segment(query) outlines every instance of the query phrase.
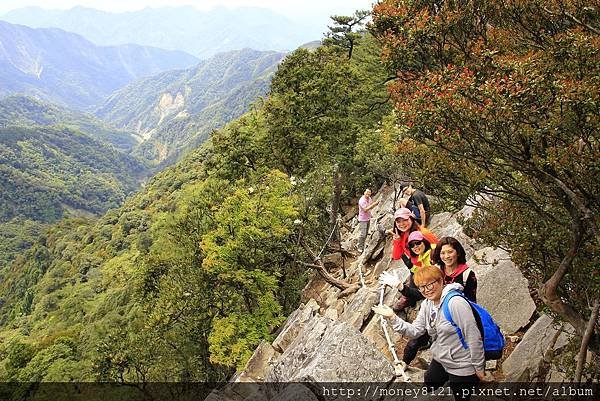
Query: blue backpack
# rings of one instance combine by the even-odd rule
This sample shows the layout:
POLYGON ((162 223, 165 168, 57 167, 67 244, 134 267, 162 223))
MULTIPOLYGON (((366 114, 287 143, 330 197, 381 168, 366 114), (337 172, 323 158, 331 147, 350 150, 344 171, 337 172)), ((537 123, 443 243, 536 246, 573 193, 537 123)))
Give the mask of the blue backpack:
POLYGON ((487 310, 481 306, 467 299, 462 292, 455 290, 451 290, 445 297, 441 307, 445 317, 452 325, 455 329, 463 347, 468 350, 468 346, 459 327, 457 326, 452 317, 448 305, 450 299, 456 296, 460 296, 468 302, 472 310, 479 330, 482 338, 485 357, 485 360, 496 360, 502 358, 503 349, 505 345, 505 341, 500 329, 487 310))

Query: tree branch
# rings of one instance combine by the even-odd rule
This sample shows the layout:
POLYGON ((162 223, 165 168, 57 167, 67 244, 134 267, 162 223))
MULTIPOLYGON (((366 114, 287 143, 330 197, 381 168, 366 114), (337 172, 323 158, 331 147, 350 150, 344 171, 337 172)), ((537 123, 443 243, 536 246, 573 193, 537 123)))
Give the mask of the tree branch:
MULTIPOLYGON (((563 15, 570 19, 570 20, 583 27, 598 35, 599 33, 600 35, 600 30, 597 29, 590 25, 585 23, 574 16, 568 12, 564 11, 563 15)), ((545 12, 551 16, 556 16, 557 14, 551 11, 547 8, 546 7, 542 7, 542 8, 545 12)))
POLYGON ((597 321, 600 308, 600 300, 596 299, 593 306, 591 316, 589 320, 582 340, 579 354, 577 364, 575 375, 575 383, 581 383, 582 376, 583 372, 583 368, 587 354, 587 350, 593 334, 596 322, 597 321))
POLYGON ((310 263, 300 262, 304 265, 313 269, 316 269, 326 282, 337 288, 338 288, 344 291, 354 286, 358 289, 358 286, 350 284, 345 281, 338 279, 334 277, 326 270, 324 265, 320 259, 316 255, 305 242, 303 238, 300 240, 300 244, 307 253, 314 263, 310 263))
POLYGON ((578 335, 583 336, 585 331, 585 321, 579 312, 575 310, 572 306, 563 302, 558 293, 558 287, 562 279, 572 267, 572 263, 576 256, 583 239, 583 224, 577 212, 570 209, 568 209, 571 214, 572 219, 571 224, 571 242, 568 250, 555 272, 539 289, 540 298, 549 308, 567 321, 574 327, 578 335))

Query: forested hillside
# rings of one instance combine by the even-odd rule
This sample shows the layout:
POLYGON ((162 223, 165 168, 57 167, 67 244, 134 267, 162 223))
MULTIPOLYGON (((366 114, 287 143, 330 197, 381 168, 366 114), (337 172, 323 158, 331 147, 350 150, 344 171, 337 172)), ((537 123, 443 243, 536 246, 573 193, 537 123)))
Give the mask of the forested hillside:
MULTIPOLYGON (((467 229, 472 237, 511 251, 512 258, 529 282, 539 308, 574 326, 574 350, 588 333, 592 357, 582 367, 597 378, 600 337, 596 324, 587 324, 600 299, 596 257, 600 256, 599 216, 599 91, 598 12, 579 3, 533 0, 487 3, 385 0, 375 6, 370 32, 357 35, 350 29, 361 15, 337 19, 338 30, 331 32, 325 45, 313 51, 302 48, 286 56, 272 80, 269 96, 248 113, 212 134, 210 141, 152 179, 143 190, 96 221, 68 219, 52 227, 46 236, 11 264, 0 282, 0 357, 0 375, 4 380, 105 381, 222 381, 244 365, 261 339, 269 339, 299 302, 299 295, 320 249, 335 248, 339 207, 370 185, 375 190, 381 182, 410 179, 439 199, 438 210, 460 207, 468 200, 476 206, 467 229)), ((574 378, 573 353, 564 356, 574 378)))
POLYGON ((286 59, 274 79, 271 94, 265 104, 216 133, 210 142, 152 179, 140 193, 95 222, 69 219, 50 229, 45 241, 36 244, 9 267, 1 283, 3 377, 15 379, 27 377, 46 380, 138 380, 142 372, 147 381, 223 380, 249 357, 255 345, 264 338, 296 307, 306 274, 297 240, 300 228, 309 243, 319 247, 327 229, 331 174, 337 159, 351 192, 361 176, 352 173, 359 166, 343 154, 355 145, 360 131, 376 125, 389 106, 385 105, 384 69, 378 64, 379 49, 369 37, 352 58, 330 46, 311 52, 301 49, 286 59), (300 130, 289 132, 289 125, 306 120, 304 129, 319 129, 323 136, 300 138, 300 130), (283 171, 302 175, 306 180, 296 181, 283 171), (310 147, 311 154, 294 149, 299 145, 310 147), (303 99, 294 95, 300 86, 305 87, 303 99), (301 142, 288 142, 291 133, 301 142), (303 153, 303 159, 290 159, 303 153))
POLYGON ((115 128, 89 114, 68 109, 61 106, 23 95, 11 95, 0 100, 0 127, 15 126, 45 126, 60 125, 86 133, 99 140, 113 145, 122 152, 129 153, 138 142, 130 131, 115 128))
POLYGON ((89 216, 100 215, 110 208, 119 206, 128 194, 137 189, 146 169, 140 162, 119 152, 111 146, 98 141, 86 134, 66 127, 22 126, 0 126, 0 226, 1 230, 0 267, 29 245, 44 224, 53 223, 67 215, 78 215, 89 216))
POLYGON ((271 77, 285 53, 276 52, 263 52, 247 49, 217 55, 208 60, 202 61, 195 67, 185 70, 171 71, 139 80, 112 94, 96 112, 97 116, 124 129, 135 131, 142 143, 135 150, 135 154, 162 166, 171 164, 186 151, 195 148, 207 139, 211 131, 240 116, 260 97, 267 93, 271 77))

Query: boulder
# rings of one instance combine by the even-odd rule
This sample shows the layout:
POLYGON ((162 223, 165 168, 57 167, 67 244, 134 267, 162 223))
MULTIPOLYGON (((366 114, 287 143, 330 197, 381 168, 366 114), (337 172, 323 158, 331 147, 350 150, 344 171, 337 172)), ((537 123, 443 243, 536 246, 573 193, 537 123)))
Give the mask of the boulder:
POLYGON ((529 293, 528 282, 511 260, 509 254, 503 250, 487 247, 475 252, 473 258, 467 262, 477 275, 477 302, 488 310, 505 334, 511 334, 528 325, 531 317, 536 309, 535 304, 529 293))
POLYGON ((248 361, 243 371, 239 375, 237 381, 242 382, 259 382, 264 380, 268 371, 270 368, 269 364, 276 360, 279 354, 270 344, 262 340, 252 356, 248 361))
POLYGON ((338 319, 341 322, 346 322, 358 330, 360 330, 365 320, 371 313, 371 307, 375 305, 379 302, 379 292, 368 287, 361 287, 356 294, 355 293, 352 299, 338 319))
POLYGON ((566 324, 561 333, 558 333, 559 329, 550 316, 544 314, 528 329, 523 338, 510 355, 502 364, 503 373, 506 375, 506 381, 517 382, 546 381, 546 373, 544 367, 544 358, 549 349, 557 351, 566 345, 573 330, 572 326, 566 324))
POLYGON ((307 304, 294 311, 287 319, 277 337, 273 342, 273 348, 278 352, 284 352, 285 350, 301 330, 303 326, 319 308, 319 307, 315 300, 311 299, 307 304))
POLYGON ((475 241, 473 240, 464 233, 462 225, 457 221, 457 216, 446 212, 438 214, 434 215, 433 214, 431 223, 429 227, 436 235, 440 239, 443 237, 448 236, 456 238, 461 244, 465 250, 467 258, 471 257, 475 251, 475 241))
POLYGON ((302 384, 298 383, 293 383, 288 385, 274 397, 270 401, 318 401, 319 399, 308 387, 302 384))
POLYGON ((323 316, 332 320, 338 320, 339 316, 339 314, 336 308, 327 308, 324 313, 323 316))
POLYGON ((394 368, 381 352, 365 337, 357 330, 348 324, 328 319, 317 315, 312 318, 273 366, 267 376, 267 381, 272 383, 289 382, 386 382, 392 379, 394 375, 394 368))
MULTIPOLYGON (((380 320, 379 316, 375 315, 372 318, 362 331, 363 336, 367 337, 381 353, 385 355, 389 362, 393 365, 394 361, 393 356, 389 348, 380 320)), ((387 324, 387 330, 389 335, 394 345, 395 345, 400 336, 391 328, 391 325, 387 324)), ((396 356, 401 359, 402 355, 400 355, 396 349, 396 356)))

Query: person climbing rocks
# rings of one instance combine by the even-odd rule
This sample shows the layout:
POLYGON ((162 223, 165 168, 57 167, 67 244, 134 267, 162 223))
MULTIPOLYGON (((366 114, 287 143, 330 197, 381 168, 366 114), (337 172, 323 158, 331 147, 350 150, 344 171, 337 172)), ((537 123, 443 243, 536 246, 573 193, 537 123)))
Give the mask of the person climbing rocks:
POLYGON ((460 242, 454 237, 447 236, 442 238, 437 245, 432 254, 431 259, 433 263, 439 266, 444 274, 444 280, 445 284, 460 283, 464 289, 464 295, 473 302, 476 303, 477 283, 475 272, 468 267, 466 263, 466 253, 460 242))
POLYGON ((431 346, 432 361, 424 376, 424 385, 428 387, 439 388, 447 382, 453 392, 455 400, 470 400, 470 393, 462 390, 469 389, 484 379, 485 357, 482 338, 470 305, 467 300, 462 297, 456 296, 449 299, 448 306, 453 320, 460 330, 468 347, 464 349, 457 331, 442 313, 441 308, 444 298, 452 290, 463 290, 462 286, 457 283, 445 285, 443 272, 437 266, 422 266, 414 274, 414 282, 425 299, 421 304, 417 317, 413 322, 409 323, 398 317, 388 305, 373 306, 372 311, 388 319, 391 323, 393 329, 402 335, 411 338, 417 338, 426 333, 433 339, 431 346))
MULTIPOLYGON (((418 255, 411 253, 408 247, 409 236, 414 232, 420 232, 425 240, 430 244, 437 244, 438 240, 434 233, 418 224, 415 216, 408 208, 399 208, 394 215, 394 227, 387 232, 393 235, 392 252, 392 260, 402 259, 405 265, 410 269, 420 264, 418 255)), ((394 310, 397 312, 401 311, 408 306, 414 306, 416 302, 412 300, 403 294, 394 306, 394 310)), ((410 277, 404 287, 403 291, 410 291, 410 277)))
POLYGON ((359 236, 357 249, 360 254, 364 251, 364 245, 369 229, 370 223, 371 217, 372 219, 371 209, 378 205, 380 201, 374 201, 371 197, 371 190, 367 188, 364 192, 363 196, 359 199, 358 204, 358 216, 359 228, 360 232, 359 236))
POLYGON ((407 203, 407 208, 411 209, 412 207, 416 207, 419 211, 418 222, 424 227, 429 226, 431 221, 430 204, 429 200, 424 192, 413 187, 412 184, 409 184, 401 190, 401 194, 405 194, 409 196, 407 203))

